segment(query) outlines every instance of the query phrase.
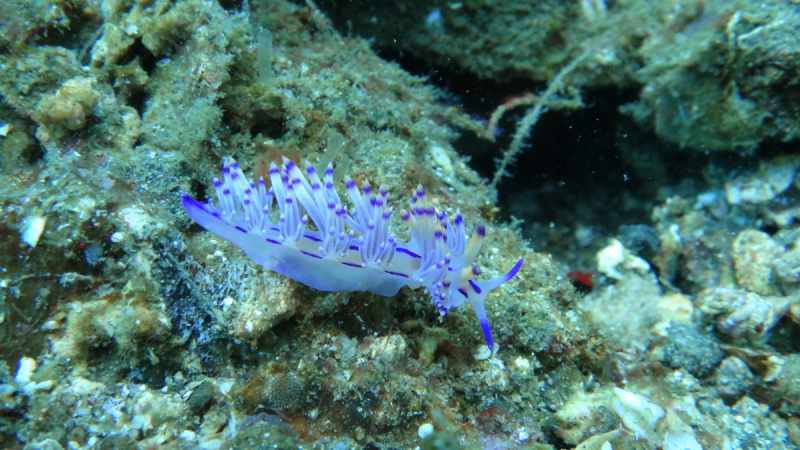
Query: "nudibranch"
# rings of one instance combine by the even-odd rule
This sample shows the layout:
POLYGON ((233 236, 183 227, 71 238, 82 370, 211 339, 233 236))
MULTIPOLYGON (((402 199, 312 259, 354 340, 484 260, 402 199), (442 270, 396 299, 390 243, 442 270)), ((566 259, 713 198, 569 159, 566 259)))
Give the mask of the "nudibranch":
POLYGON ((376 193, 366 181, 360 191, 352 179, 345 177, 345 186, 353 209, 348 212, 333 185, 333 168, 329 164, 321 180, 312 164, 304 163, 305 174, 296 164, 285 158, 281 167, 271 164, 269 172, 271 187, 267 189, 263 177, 256 183, 246 177, 238 164, 231 158, 225 158, 221 179, 213 178, 213 184, 219 206, 198 201, 182 193, 182 205, 190 217, 202 227, 239 247, 255 262, 285 276, 321 291, 368 291, 385 296, 394 296, 403 285, 412 288, 424 287, 441 315, 468 302, 476 312, 490 350, 495 348, 484 304, 489 292, 512 279, 521 268, 524 259, 519 260, 507 274, 486 280, 476 280, 482 271, 474 262, 479 253, 485 234, 485 225, 478 225, 468 241, 461 212, 456 212, 454 220, 432 206, 422 186, 413 194, 411 211, 401 210, 400 217, 408 226, 410 239, 407 243, 399 242, 388 228, 392 210, 388 205, 387 191, 381 187, 376 193))

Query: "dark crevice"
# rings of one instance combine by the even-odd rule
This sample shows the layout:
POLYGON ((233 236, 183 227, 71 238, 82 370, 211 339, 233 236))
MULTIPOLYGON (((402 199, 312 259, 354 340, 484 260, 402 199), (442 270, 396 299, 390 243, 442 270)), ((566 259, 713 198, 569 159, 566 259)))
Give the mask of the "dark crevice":
POLYGON ((181 369, 174 361, 164 357, 158 364, 150 364, 145 366, 137 375, 137 381, 143 382, 152 389, 157 390, 161 389, 165 386, 167 378, 181 369))
POLYGON ((126 103, 137 111, 141 119, 145 111, 146 103, 149 98, 149 93, 142 89, 137 89, 131 91, 126 100, 126 103))
POLYGON ((220 6, 227 11, 241 11, 243 6, 243 0, 219 0, 220 6))
POLYGON ((206 194, 206 184, 196 179, 192 179, 190 185, 191 197, 200 202, 204 203, 208 200, 208 196, 206 194))
POLYGON ((74 34, 69 29, 52 27, 42 28, 35 42, 39 45, 48 46, 58 46, 74 50, 76 49, 75 45, 74 34))
POLYGON ((770 334, 769 343, 777 351, 783 354, 795 354, 800 352, 800 325, 785 317, 776 324, 770 334))
POLYGON ((137 70, 140 68, 149 76, 151 77, 156 67, 157 57, 148 49, 143 44, 141 38, 136 38, 133 43, 117 61, 117 69, 116 74, 119 87, 115 87, 115 93, 124 99, 125 103, 135 109, 142 118, 146 108, 146 102, 150 98, 150 94, 144 86, 140 86, 137 82, 128 82, 128 78, 135 79, 137 70))
POLYGON ((769 235, 772 236, 776 235, 781 229, 782 228, 775 223, 764 224, 760 229, 760 230, 769 235))
POLYGON ((40 144, 38 140, 35 140, 35 144, 27 146, 27 150, 24 154, 27 163, 31 165, 37 164, 44 156, 46 151, 44 147, 40 144))
POLYGON ((130 64, 137 58, 142 69, 146 72, 148 76, 151 76, 156 67, 157 57, 148 49, 143 45, 141 36, 133 41, 134 42, 118 60, 116 65, 123 66, 130 64))
MULTIPOLYGON (((635 93, 608 91, 583 92, 586 108, 570 112, 552 111, 544 114, 533 128, 516 162, 507 169, 512 176, 504 178, 499 186, 500 205, 507 214, 526 215, 533 212, 537 220, 546 223, 573 220, 578 216, 588 224, 604 224, 608 232, 615 232, 620 225, 627 223, 645 223, 649 217, 649 206, 645 205, 653 193, 650 188, 664 184, 665 180, 644 179, 637 174, 647 172, 636 167, 631 154, 636 152, 635 126, 617 111, 619 106, 635 98, 635 93), (644 208, 638 211, 630 211, 626 220, 621 220, 627 209, 625 202, 631 198, 638 198, 644 208), (521 196, 527 198, 526 205, 519 204, 521 196)), ((495 166, 493 159, 500 156, 510 145, 517 121, 525 114, 525 108, 519 108, 499 124, 505 130, 498 140, 500 147, 497 153, 478 158, 474 167, 487 167, 489 172, 481 175, 488 176, 493 175, 495 166)))
POLYGON ((92 34, 100 25, 98 20, 91 15, 86 15, 83 8, 74 3, 64 1, 61 5, 66 21, 53 22, 44 27, 38 28, 32 38, 36 45, 43 46, 56 46, 66 48, 72 50, 80 50, 87 42, 90 38, 92 34), (62 26, 64 22, 69 22, 69 27, 62 26))
POLYGON ((288 130, 285 119, 284 121, 282 117, 277 118, 263 110, 254 110, 250 128, 249 130, 252 137, 261 134, 261 135, 272 139, 280 139, 288 130))

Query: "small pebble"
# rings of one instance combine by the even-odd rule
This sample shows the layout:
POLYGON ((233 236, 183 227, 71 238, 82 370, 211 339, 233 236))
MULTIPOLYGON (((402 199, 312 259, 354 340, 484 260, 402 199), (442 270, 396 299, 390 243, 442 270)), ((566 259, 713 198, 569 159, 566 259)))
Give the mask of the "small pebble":
POLYGON ((425 423, 420 426, 418 431, 418 435, 420 439, 424 439, 433 434, 434 430, 434 429, 433 425, 429 423, 425 423))

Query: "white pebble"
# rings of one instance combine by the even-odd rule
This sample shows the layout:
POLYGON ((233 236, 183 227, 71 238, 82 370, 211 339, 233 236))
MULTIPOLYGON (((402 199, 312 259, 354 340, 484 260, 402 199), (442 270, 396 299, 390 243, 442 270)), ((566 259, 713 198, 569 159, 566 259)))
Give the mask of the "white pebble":
POLYGON ((434 433, 434 429, 433 425, 429 423, 425 423, 420 426, 418 430, 418 435, 420 439, 424 439, 433 434, 434 433))
POLYGON ((21 238, 25 242, 32 248, 36 246, 41 235, 43 233, 46 222, 46 218, 40 217, 28 217, 25 221, 25 226, 21 238))
POLYGON ((31 377, 35 371, 37 366, 36 362, 33 358, 27 357, 22 357, 19 362, 19 367, 15 377, 15 382, 19 385, 25 385, 31 381, 31 377))

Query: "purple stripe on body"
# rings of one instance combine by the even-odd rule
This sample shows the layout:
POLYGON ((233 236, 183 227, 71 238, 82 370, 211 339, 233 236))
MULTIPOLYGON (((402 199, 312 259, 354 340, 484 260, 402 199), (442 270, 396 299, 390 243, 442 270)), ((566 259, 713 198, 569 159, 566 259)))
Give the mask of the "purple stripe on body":
POLYGON ((409 276, 403 273, 397 272, 392 271, 384 270, 385 273, 392 275, 400 276, 405 278, 409 278, 409 276))
POLYGON ((463 295, 464 295, 464 297, 468 298, 468 295, 467 291, 463 288, 459 288, 458 291, 459 292, 463 295))
POLYGON ((240 231, 244 233, 247 233, 247 230, 239 226, 236 226, 235 228, 240 231))
POLYGON ((305 251, 301 250, 301 253, 315 258, 322 259, 322 257, 318 255, 305 251))
POLYGON ((304 234, 303 237, 304 237, 315 242, 321 242, 322 240, 318 238, 314 237, 310 235, 304 234))
POLYGON ((281 245, 281 243, 275 240, 267 238, 266 241, 273 244, 280 245, 281 245))
POLYGON ((342 264, 353 267, 362 268, 364 268, 361 265, 353 263, 345 262, 341 262, 342 264))
POLYGON ((396 252, 408 254, 410 256, 416 258, 421 258, 421 256, 402 247, 397 247, 396 252))

